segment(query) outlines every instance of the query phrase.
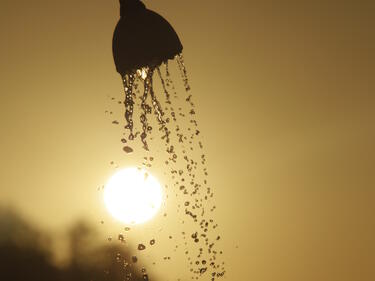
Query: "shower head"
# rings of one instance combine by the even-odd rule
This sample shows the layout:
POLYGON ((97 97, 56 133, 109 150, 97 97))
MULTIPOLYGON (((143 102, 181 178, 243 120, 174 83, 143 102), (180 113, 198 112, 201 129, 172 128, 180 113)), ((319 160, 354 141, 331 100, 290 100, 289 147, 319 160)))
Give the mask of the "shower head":
POLYGON ((183 48, 178 36, 171 25, 160 15, 146 8, 144 4, 139 0, 120 0, 120 19, 115 29, 113 37, 113 55, 117 71, 121 76, 132 73, 143 67, 155 67, 181 53, 183 48))

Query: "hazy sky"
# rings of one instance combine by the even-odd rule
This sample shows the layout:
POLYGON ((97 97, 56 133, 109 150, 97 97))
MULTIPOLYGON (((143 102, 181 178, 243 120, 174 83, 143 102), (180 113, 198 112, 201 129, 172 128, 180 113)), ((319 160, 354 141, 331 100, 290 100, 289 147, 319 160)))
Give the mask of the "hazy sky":
MULTIPOLYGON (((184 46, 184 52, 208 160, 210 180, 215 192, 217 209, 216 218, 220 224, 227 267, 227 280, 286 281, 369 281, 375 279, 375 170, 375 151, 374 22, 375 4, 371 1, 278 1, 146 0, 145 4, 165 17, 176 29, 184 46)), ((122 84, 113 64, 111 44, 113 31, 119 16, 119 5, 117 0, 46 1, 0 0, 0 129, 0 204, 16 207, 24 215, 49 230, 62 229, 81 216, 100 222, 104 212, 101 199, 96 190, 114 172, 108 163, 113 160, 124 163, 118 132, 103 111, 108 109, 108 95, 121 96, 122 84)))

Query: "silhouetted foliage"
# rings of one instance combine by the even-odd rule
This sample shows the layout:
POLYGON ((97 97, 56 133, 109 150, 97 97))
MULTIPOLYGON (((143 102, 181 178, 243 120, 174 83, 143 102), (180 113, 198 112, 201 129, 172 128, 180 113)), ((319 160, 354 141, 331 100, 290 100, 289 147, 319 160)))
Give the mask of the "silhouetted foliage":
POLYGON ((104 245, 99 243, 95 243, 95 231, 87 224, 83 222, 78 223, 69 231, 69 240, 71 252, 71 258, 68 266, 61 268, 56 267, 51 261, 50 243, 47 235, 42 234, 36 230, 23 220, 14 212, 0 208, 0 280, 5 281, 21 281, 19 280, 37 281, 104 281, 145 280, 139 268, 132 265, 131 258, 131 254, 127 252, 119 245, 104 245))

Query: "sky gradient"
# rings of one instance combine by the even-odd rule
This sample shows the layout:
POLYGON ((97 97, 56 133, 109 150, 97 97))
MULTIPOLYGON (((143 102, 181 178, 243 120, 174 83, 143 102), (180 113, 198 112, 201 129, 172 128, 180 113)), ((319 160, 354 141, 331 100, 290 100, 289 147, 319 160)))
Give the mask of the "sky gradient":
MULTIPOLYGON (((375 179, 375 130, 374 61, 375 39, 373 33, 375 4, 368 1, 332 1, 308 3, 304 1, 214 1, 146 0, 145 4, 165 17, 174 27, 181 39, 207 157, 217 207, 216 218, 221 228, 228 280, 287 281, 370 281, 375 279, 375 225, 374 221, 375 179)), ((109 161, 127 164, 119 142, 120 131, 112 126, 104 112, 109 106, 108 95, 122 96, 121 77, 116 73, 112 57, 112 34, 119 17, 119 1, 86 0, 78 1, 2 0, 0 4, 0 132, 0 204, 18 209, 23 215, 49 231, 59 231, 81 216, 98 223, 106 212, 96 189, 114 173, 109 161)))

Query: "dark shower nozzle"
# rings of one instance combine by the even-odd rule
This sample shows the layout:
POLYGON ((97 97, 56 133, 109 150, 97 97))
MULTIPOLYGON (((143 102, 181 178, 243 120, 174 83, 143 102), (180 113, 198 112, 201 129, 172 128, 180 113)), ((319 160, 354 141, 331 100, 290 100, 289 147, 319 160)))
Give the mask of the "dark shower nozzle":
POLYGON ((113 37, 113 55, 117 71, 123 76, 143 67, 155 67, 181 53, 183 48, 178 36, 171 25, 160 15, 146 8, 142 2, 138 0, 120 0, 120 19, 115 29, 113 37))

